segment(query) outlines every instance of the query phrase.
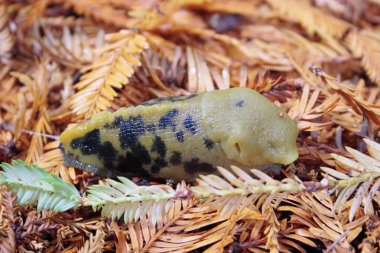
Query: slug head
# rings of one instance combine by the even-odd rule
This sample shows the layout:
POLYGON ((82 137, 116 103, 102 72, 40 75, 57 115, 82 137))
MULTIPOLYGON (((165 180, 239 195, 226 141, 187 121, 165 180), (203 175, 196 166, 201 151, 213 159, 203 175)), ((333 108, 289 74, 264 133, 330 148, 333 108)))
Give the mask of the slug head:
POLYGON ((117 147, 118 142, 117 135, 111 135, 111 140, 109 137, 107 144, 109 145, 103 145, 105 140, 101 140, 107 136, 108 136, 103 130, 105 124, 113 119, 112 113, 105 111, 97 114, 90 119, 92 120, 84 121, 64 131, 60 136, 60 148, 62 152, 64 164, 66 166, 72 166, 91 173, 95 173, 101 176, 109 177, 113 176, 113 171, 106 168, 105 169, 104 162, 101 158, 105 155, 110 157, 117 152, 113 147, 117 147))
POLYGON ((246 88, 236 88, 228 90, 229 92, 218 91, 211 93, 206 93, 202 101, 202 113, 203 123, 210 137, 214 140, 219 141, 227 157, 244 165, 253 166, 258 166, 269 165, 275 163, 288 164, 297 159, 298 155, 296 140, 298 133, 297 124, 284 113, 281 109, 266 98, 253 90, 246 88))

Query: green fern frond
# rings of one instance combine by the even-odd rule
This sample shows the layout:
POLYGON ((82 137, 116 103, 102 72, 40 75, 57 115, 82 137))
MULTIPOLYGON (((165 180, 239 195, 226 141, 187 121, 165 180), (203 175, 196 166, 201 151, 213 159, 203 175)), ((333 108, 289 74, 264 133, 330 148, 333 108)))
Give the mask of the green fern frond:
POLYGON ((61 178, 53 174, 49 174, 41 168, 34 164, 28 165, 23 160, 13 160, 12 165, 7 163, 1 163, 0 167, 5 171, 0 171, 0 184, 6 185, 8 190, 9 191, 17 195, 17 200, 20 205, 27 203, 32 204, 37 204, 37 210, 39 213, 42 209, 53 210, 59 212, 65 211, 71 208, 78 206, 81 198, 78 191, 72 184, 64 182, 61 178))
POLYGON ((138 186, 130 180, 124 177, 118 177, 121 183, 111 179, 106 179, 106 182, 110 185, 94 185, 89 188, 88 192, 90 193, 87 197, 87 201, 83 204, 86 206, 92 206, 94 210, 102 209, 101 216, 110 217, 113 219, 119 219, 123 216, 124 222, 136 221, 148 214, 150 215, 152 224, 156 224, 157 221, 163 217, 172 205, 172 199, 174 199, 176 195, 176 191, 168 185, 138 186))

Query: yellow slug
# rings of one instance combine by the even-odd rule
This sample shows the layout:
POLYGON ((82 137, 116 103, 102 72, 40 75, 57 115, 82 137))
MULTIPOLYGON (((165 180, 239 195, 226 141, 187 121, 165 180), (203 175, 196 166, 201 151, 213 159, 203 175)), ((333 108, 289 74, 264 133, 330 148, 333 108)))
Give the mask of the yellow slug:
POLYGON ((219 90, 187 96, 155 99, 134 107, 124 108, 112 113, 106 111, 94 115, 89 121, 83 122, 63 132, 60 137, 64 160, 66 166, 73 166, 102 176, 111 177, 119 175, 130 176, 148 176, 158 178, 168 178, 191 181, 200 174, 207 174, 216 172, 216 166, 223 166, 228 169, 232 164, 243 167, 262 167, 277 163, 288 164, 294 161, 298 156, 296 141, 298 133, 297 124, 291 119, 282 110, 259 93, 247 88, 234 88, 225 90, 219 90))

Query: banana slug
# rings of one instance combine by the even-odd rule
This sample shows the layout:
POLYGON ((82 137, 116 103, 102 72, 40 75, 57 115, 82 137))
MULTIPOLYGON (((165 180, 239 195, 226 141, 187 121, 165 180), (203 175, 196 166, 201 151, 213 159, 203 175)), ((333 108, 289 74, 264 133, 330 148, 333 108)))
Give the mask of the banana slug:
POLYGON ((232 164, 242 167, 262 167, 277 163, 288 164, 294 161, 298 156, 296 141, 298 133, 297 124, 291 119, 282 110, 259 93, 247 88, 233 88, 225 90, 218 90, 186 96, 154 99, 134 107, 122 108, 113 113, 106 111, 96 114, 89 120, 64 131, 60 136, 61 148, 66 166, 71 166, 106 177, 112 177, 120 175, 129 176, 146 176, 150 177, 192 181, 200 174, 208 174, 216 172, 216 166, 222 166, 228 169, 232 164))

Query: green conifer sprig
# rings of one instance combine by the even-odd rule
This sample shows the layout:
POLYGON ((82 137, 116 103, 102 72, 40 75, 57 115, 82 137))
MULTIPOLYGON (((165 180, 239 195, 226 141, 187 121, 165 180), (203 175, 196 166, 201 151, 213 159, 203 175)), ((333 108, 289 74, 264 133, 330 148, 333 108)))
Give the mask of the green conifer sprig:
POLYGON ((4 170, 0 172, 0 185, 6 185, 8 191, 12 192, 13 194, 17 195, 17 202, 21 205, 28 203, 33 205, 37 203, 37 211, 39 212, 43 209, 47 209, 59 212, 65 211, 72 208, 80 205, 81 197, 75 186, 62 180, 61 178, 56 175, 48 173, 44 170, 35 164, 29 165, 21 160, 13 160, 11 164, 5 163, 1 163, 0 167, 4 170))

